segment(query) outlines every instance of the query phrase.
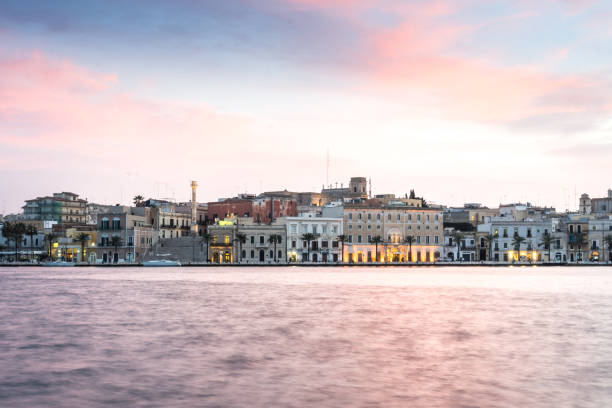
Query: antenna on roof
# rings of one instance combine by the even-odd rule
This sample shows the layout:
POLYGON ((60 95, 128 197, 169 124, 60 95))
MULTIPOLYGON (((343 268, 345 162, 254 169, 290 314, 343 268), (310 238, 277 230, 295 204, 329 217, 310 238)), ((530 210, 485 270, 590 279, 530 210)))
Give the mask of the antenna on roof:
POLYGON ((329 147, 326 151, 326 181, 325 185, 328 185, 329 183, 329 167, 330 163, 329 152, 329 147))

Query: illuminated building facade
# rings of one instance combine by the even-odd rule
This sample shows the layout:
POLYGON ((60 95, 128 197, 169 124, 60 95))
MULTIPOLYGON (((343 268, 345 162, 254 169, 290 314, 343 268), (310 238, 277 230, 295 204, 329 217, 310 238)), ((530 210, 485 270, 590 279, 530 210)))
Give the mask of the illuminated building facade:
POLYGON ((207 246, 208 254, 208 259, 213 263, 232 263, 237 261, 235 240, 237 235, 237 228, 236 219, 222 220, 213 225, 208 226, 208 232, 210 239, 207 246))
POLYGON ((286 222, 287 246, 287 256, 289 262, 313 262, 318 263, 341 262, 342 258, 342 245, 338 240, 338 236, 343 234, 343 218, 335 218, 321 217, 310 214, 303 214, 302 216, 296 217, 287 217, 286 222), (308 241, 304 239, 306 234, 312 234, 312 240, 308 241))
POLYGON ((353 263, 372 262, 396 263, 407 262, 436 262, 441 258, 443 249, 443 221, 442 210, 437 208, 383 205, 379 200, 368 200, 362 203, 344 205, 344 234, 348 239, 344 256, 345 262, 353 263), (407 237, 412 237, 412 243, 407 243, 407 237), (380 242, 376 244, 376 239, 380 237, 380 242))

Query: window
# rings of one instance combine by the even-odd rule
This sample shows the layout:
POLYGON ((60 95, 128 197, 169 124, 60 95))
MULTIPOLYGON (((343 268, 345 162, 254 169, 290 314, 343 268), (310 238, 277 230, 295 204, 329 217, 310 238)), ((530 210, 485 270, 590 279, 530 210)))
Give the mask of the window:
POLYGON ((339 246, 339 241, 332 241, 332 248, 338 248, 339 246))
POLYGON ((269 251, 270 256, 268 257, 272 258, 274 257, 274 253, 272 249, 269 251))
POLYGON ((326 240, 322 240, 321 242, 321 246, 324 248, 328 248, 328 241, 326 240))
POLYGON ((353 237, 354 236, 350 235, 348 237, 348 242, 351 243, 353 242, 353 237))
POLYGON ((389 222, 390 220, 391 222, 391 214, 388 214, 388 218, 387 216, 389 222))
POLYGON ((439 243, 439 238, 440 237, 436 236, 434 238, 434 243, 437 244, 439 243))
POLYGON ((430 236, 426 236, 425 239, 426 237, 426 244, 429 244, 430 242, 430 236))
POLYGON ((277 235, 277 244, 281 244, 282 242, 282 237, 281 235, 277 235))
POLYGON ((417 221, 420 221, 421 220, 421 216, 419 213, 417 216, 417 221))
POLYGON ((401 216, 399 213, 397 216, 397 221, 401 221, 401 216))
POLYGON ((363 236, 359 235, 357 237, 357 242, 360 243, 362 242, 362 237, 363 236))
POLYGON ((228 235, 226 235, 224 239, 225 240, 225 244, 229 244, 230 242, 230 236, 228 235))
POLYGON ((349 213, 348 216, 349 220, 352 220, 352 213, 349 213))
POLYGON ((362 214, 360 213, 358 213, 358 219, 361 220, 362 218, 362 214))
POLYGON ((416 242, 420 244, 421 242, 421 236, 417 236, 416 238, 416 242))
POLYGON ((254 244, 254 240, 255 236, 250 236, 250 243, 253 244, 254 244))
POLYGON ((296 248, 296 240, 292 240, 291 248, 292 246, 292 248, 296 248))
POLYGON ((260 236, 259 238, 259 242, 260 244, 264 244, 264 236, 260 236))
POLYGON ((292 224, 291 227, 291 233, 293 234, 297 234, 297 226, 296 224, 292 224))
POLYGON ((368 213, 367 215, 367 219, 370 220, 371 220, 371 213, 368 213))
POLYGON ((411 221, 412 219, 411 214, 408 215, 408 220, 411 221))
POLYGON ((381 218, 381 214, 377 214, 377 220, 380 220, 381 218))

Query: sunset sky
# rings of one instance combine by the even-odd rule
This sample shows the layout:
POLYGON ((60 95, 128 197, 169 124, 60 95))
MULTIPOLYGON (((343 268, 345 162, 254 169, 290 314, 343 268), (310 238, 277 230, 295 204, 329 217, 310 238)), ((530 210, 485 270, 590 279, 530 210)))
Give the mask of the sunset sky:
POLYGON ((276 189, 319 191, 326 180, 326 150, 330 154, 329 182, 347 183, 351 176, 371 177, 374 193, 404 194, 413 188, 431 202, 453 205, 476 201, 490 206, 517 201, 575 209, 574 191, 602 197, 612 185, 612 2, 583 0, 495 1, 240 0, 56 1, 2 0, 0 12, 0 213, 17 212, 25 199, 60 191, 72 191, 98 203, 128 203, 135 194, 188 201, 190 180, 199 180, 199 201, 276 189))

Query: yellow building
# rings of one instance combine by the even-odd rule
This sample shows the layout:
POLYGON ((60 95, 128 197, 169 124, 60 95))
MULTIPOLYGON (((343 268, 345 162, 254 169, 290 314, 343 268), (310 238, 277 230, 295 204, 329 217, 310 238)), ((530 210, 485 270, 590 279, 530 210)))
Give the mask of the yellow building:
POLYGON ((348 240, 345 244, 344 261, 350 263, 373 262, 391 263, 414 262, 435 262, 441 257, 443 246, 443 218, 441 209, 426 207, 413 207, 405 205, 384 205, 380 200, 368 200, 362 203, 344 205, 344 234, 348 240))

